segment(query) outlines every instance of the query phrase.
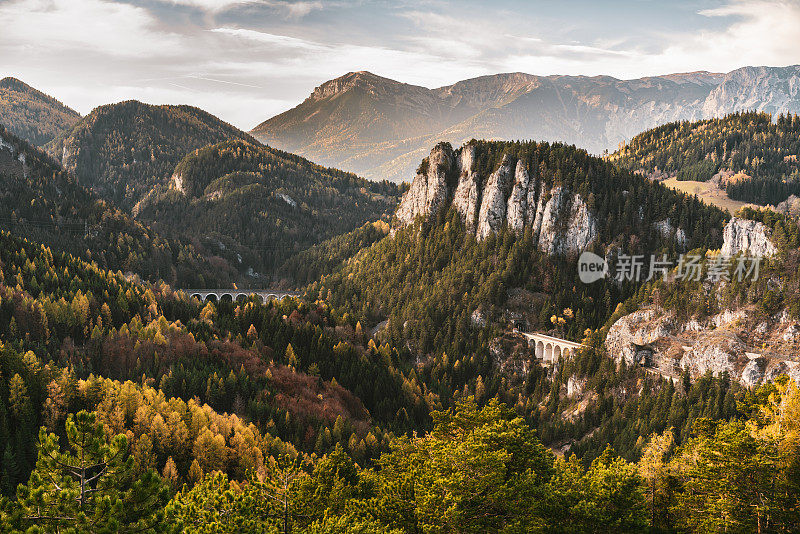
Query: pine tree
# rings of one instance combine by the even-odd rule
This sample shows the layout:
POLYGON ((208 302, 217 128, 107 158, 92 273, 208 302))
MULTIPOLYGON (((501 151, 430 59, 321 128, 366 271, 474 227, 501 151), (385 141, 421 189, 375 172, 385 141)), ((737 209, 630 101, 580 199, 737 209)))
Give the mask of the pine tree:
POLYGON ((45 428, 40 429, 37 464, 27 485, 20 486, 18 493, 18 504, 21 510, 21 521, 24 528, 33 525, 46 531, 69 532, 169 532, 170 526, 164 522, 163 506, 167 499, 167 488, 151 469, 140 475, 133 472, 134 459, 128 452, 127 438, 121 434, 109 439, 94 413, 82 411, 75 415, 70 415, 65 425, 69 448, 66 452, 61 450, 56 435, 47 433, 45 428))

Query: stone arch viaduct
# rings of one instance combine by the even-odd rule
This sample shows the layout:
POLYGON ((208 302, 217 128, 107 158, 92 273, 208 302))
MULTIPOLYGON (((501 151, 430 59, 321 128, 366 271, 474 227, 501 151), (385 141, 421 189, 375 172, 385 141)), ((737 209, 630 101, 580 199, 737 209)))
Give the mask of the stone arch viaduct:
POLYGON ((557 362, 560 358, 571 354, 577 349, 582 347, 582 344, 555 337, 537 333, 527 333, 519 332, 528 339, 529 346, 534 348, 536 358, 541 360, 546 364, 551 364, 557 362))
POLYGON ((285 297, 296 297, 300 295, 300 292, 284 291, 253 289, 183 289, 182 291, 191 297, 198 297, 200 301, 204 301, 212 297, 218 301, 225 297, 229 297, 233 300, 237 300, 240 298, 246 298, 252 295, 259 297, 262 302, 275 299, 279 300, 285 297))

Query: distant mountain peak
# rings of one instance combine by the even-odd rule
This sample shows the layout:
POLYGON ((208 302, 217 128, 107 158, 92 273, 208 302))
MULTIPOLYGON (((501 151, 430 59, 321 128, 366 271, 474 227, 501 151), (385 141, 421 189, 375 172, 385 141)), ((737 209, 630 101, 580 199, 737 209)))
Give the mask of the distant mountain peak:
POLYGON ((309 99, 315 101, 322 100, 348 91, 357 88, 370 92, 374 92, 383 89, 404 87, 415 87, 404 83, 377 75, 368 71, 353 71, 334 79, 328 81, 315 88, 309 99))
POLYGON ((679 84, 689 83, 717 85, 723 80, 726 75, 725 73, 710 72, 710 71, 701 70, 699 71, 695 71, 678 73, 674 73, 658 76, 660 78, 669 80, 679 84))
POLYGON ((797 112, 800 107, 800 66, 781 67, 746 67, 724 74, 705 71, 684 72, 626 80, 608 76, 551 75, 543 76, 514 72, 480 76, 432 89, 403 83, 363 71, 349 73, 319 85, 311 96, 294 108, 260 123, 251 133, 271 146, 293 152, 318 162, 357 173, 373 179, 408 180, 429 146, 445 140, 457 146, 473 138, 496 139, 539 139, 574 144, 596 154, 616 148, 619 143, 657 125, 677 121, 722 116, 730 112, 752 109, 773 113, 797 112))

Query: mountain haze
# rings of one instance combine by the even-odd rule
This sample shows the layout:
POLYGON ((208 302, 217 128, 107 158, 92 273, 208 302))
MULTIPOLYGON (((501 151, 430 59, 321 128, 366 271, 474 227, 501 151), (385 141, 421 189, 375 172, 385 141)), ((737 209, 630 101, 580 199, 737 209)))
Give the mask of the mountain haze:
POLYGON ((0 80, 0 122, 14 134, 27 140, 36 146, 42 146, 49 142, 62 132, 70 128, 80 119, 80 115, 54 98, 39 91, 19 80, 11 77, 7 77, 0 80))
POLYGON ((367 72, 353 72, 320 85, 302 104, 259 125, 250 132, 260 140, 278 148, 297 153, 320 163, 355 172, 373 179, 410 180, 416 164, 439 141, 461 144, 473 138, 494 139, 541 139, 575 144, 593 153, 614 149, 622 142, 649 128, 676 120, 694 120, 752 109, 774 113, 800 111, 800 66, 784 67, 745 67, 726 74, 703 72, 681 73, 623 81, 609 76, 538 76, 521 73, 510 73, 479 77, 436 89, 431 89, 402 83, 367 72))

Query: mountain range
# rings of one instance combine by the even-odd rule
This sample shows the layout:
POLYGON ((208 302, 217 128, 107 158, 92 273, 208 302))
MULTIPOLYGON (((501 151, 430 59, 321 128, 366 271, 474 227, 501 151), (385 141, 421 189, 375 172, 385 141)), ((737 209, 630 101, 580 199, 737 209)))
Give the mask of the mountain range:
POLYGON ((526 139, 556 141, 574 144, 597 154, 618 148, 619 144, 647 129, 668 122, 716 117, 738 111, 756 110, 774 114, 800 111, 800 65, 781 67, 744 67, 728 73, 695 72, 622 80, 607 76, 536 76, 519 72, 484 76, 433 89, 406 84, 363 71, 353 72, 321 84, 298 106, 263 122, 251 131, 252 135, 271 146, 301 155, 319 163, 358 173, 368 178, 401 181, 411 180, 415 166, 439 140, 459 145, 471 139, 526 139))
MULTIPOLYGON (((800 395, 800 224, 771 209, 743 208, 734 216, 660 183, 663 177, 685 183, 725 182, 746 198, 783 198, 799 183, 800 117, 739 111, 721 119, 670 122, 647 131, 603 159, 564 142, 471 140, 459 146, 435 140, 443 132, 472 137, 544 127, 554 135, 608 136, 603 116, 661 120, 668 109, 700 112, 712 100, 776 111, 795 108, 796 74, 770 69, 763 81, 697 72, 625 83, 607 78, 539 78, 516 74, 470 80, 435 93, 361 73, 320 88, 316 100, 286 120, 297 143, 310 131, 320 139, 319 162, 348 146, 358 155, 368 136, 429 142, 409 186, 366 179, 270 146, 198 108, 125 102, 103 106, 73 124, 51 120, 56 112, 25 115, 25 103, 0 112, 0 124, 23 116, 40 146, 0 127, 0 532, 80 531, 165 532, 218 532, 379 533, 799 531, 800 395), (263 302, 255 296, 201 300, 177 288, 228 287, 304 287, 301 296, 263 302), (578 255, 591 251, 606 275, 587 283, 578 255), (737 262, 768 256, 749 278, 725 269, 733 254, 737 262), (679 105, 665 101, 665 86, 682 95, 679 105), (683 259, 703 269, 689 276, 683 259), (627 104, 613 116, 609 100, 627 104)), ((416 149, 398 144, 409 164, 416 149)))

